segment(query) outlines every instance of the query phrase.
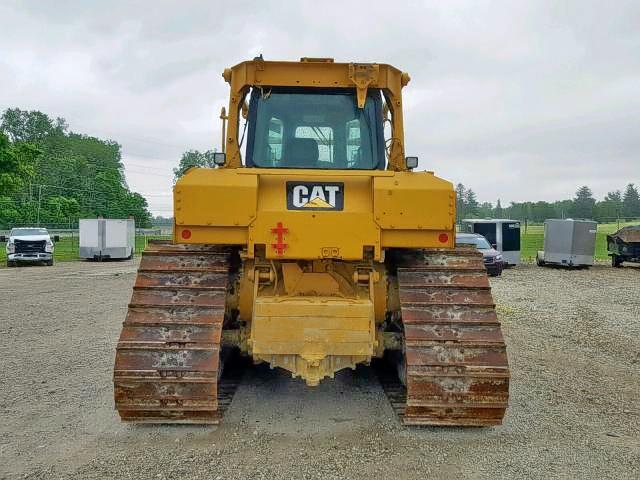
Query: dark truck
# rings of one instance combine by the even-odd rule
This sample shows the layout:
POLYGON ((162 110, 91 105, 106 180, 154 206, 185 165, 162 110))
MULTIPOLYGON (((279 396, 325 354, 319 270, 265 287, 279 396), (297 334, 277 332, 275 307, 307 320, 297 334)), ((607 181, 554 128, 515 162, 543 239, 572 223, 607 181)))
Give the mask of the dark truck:
POLYGON ((53 265, 54 241, 58 240, 57 235, 52 239, 48 232, 45 228, 33 227, 27 227, 23 228, 15 228, 10 231, 9 236, 0 236, 0 241, 6 241, 7 266, 11 267, 15 266, 19 263, 33 263, 38 262, 47 265, 53 265))
POLYGON ((615 233, 607 236, 607 245, 609 253, 612 259, 612 267, 621 267, 623 262, 631 262, 640 263, 640 225, 636 226, 627 226, 622 228, 615 233))

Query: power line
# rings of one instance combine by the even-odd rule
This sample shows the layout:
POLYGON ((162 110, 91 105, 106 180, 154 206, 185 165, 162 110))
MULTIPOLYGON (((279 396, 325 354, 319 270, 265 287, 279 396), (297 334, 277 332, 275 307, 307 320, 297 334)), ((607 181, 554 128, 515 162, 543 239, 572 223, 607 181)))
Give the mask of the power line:
MULTIPOLYGON (((180 149, 184 149, 184 145, 180 145, 164 142, 148 137, 137 136, 133 136, 127 133, 123 134, 122 133, 118 133, 117 137, 121 139, 127 139, 143 143, 152 144, 180 149)), ((69 131, 73 133, 78 133, 71 130, 71 123, 78 124, 86 124, 86 122, 82 122, 72 116, 71 117, 66 114, 63 114, 62 117, 69 121, 69 131)), ((107 134, 105 137, 109 138, 111 136, 107 134)), ((98 135, 103 136, 103 133, 97 134, 98 135)), ((114 139, 119 145, 121 143, 114 139)))
POLYGON ((147 171, 131 169, 125 169, 125 174, 130 173, 130 174, 147 175, 165 178, 169 181, 172 179, 172 174, 170 175, 163 174, 155 172, 151 172, 147 171))
POLYGON ((129 150, 124 150, 124 148, 121 152, 121 156, 125 156, 140 157, 152 159, 158 161, 176 161, 173 159, 164 159, 160 158, 156 155, 143 154, 139 153, 132 152, 129 150))
MULTIPOLYGON (((51 188, 74 191, 80 191, 92 193, 96 193, 96 190, 80 189, 82 188, 72 187, 65 187, 53 185, 43 184, 31 184, 35 187, 42 188, 42 187, 51 188)), ((100 193, 104 193, 102 192, 97 192, 100 193)))

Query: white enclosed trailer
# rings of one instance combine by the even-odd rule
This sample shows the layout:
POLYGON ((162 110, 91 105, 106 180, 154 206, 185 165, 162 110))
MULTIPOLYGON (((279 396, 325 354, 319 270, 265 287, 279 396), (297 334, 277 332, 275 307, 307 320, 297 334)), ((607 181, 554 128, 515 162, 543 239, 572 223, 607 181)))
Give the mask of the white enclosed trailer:
POLYGON ((502 253, 504 261, 506 265, 520 265, 521 253, 520 223, 518 220, 502 219, 466 219, 462 221, 468 226, 470 231, 484 236, 495 249, 502 253))
POLYGON ((593 266, 596 240, 597 222, 590 220, 560 219, 547 219, 544 224, 544 250, 537 252, 536 261, 539 266, 548 265, 562 265, 570 267, 586 267, 593 266))
POLYGON ((132 258, 135 250, 135 223, 133 219, 81 219, 79 222, 79 254, 80 258, 100 260, 105 259, 125 259, 132 258))

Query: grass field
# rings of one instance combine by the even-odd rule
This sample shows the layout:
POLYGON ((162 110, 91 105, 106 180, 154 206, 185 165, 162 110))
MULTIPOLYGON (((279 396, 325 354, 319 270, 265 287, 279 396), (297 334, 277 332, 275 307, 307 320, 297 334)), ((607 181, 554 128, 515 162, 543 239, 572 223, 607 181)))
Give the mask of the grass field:
MULTIPOLYGON (((524 224, 521 229, 521 254, 523 261, 531 261, 535 259, 536 252, 543 249, 544 235, 544 229, 543 225, 528 225, 525 231, 524 224)), ((60 241, 56 243, 54 258, 58 261, 78 260, 79 246, 79 240, 77 235, 61 237, 60 241)), ((599 224, 597 229, 595 258, 599 260, 608 260, 606 240, 606 235, 615 232, 619 228, 617 223, 612 223, 608 224, 599 224)), ((172 237, 166 236, 136 236, 136 255, 143 251, 149 239, 169 239, 172 237)), ((5 243, 0 243, 0 267, 5 266, 6 256, 5 243)), ((620 227, 627 225, 621 222, 620 227)), ((628 225, 637 224, 637 223, 628 223, 628 225)))

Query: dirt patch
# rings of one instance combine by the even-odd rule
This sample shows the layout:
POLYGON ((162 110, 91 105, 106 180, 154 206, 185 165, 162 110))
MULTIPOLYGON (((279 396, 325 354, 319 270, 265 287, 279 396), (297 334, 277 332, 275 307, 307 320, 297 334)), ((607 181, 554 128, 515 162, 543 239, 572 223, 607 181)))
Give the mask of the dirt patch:
POLYGON ((507 341, 512 372, 510 406, 503 426, 492 428, 405 428, 398 423, 375 376, 368 367, 342 373, 311 390, 281 371, 257 366, 248 371, 220 427, 180 426, 133 426, 120 423, 113 407, 111 375, 116 342, 134 279, 136 264, 130 261, 105 263, 67 262, 52 266, 0 270, 0 322, 2 367, 0 371, 0 478, 193 478, 197 479, 262 478, 502 478, 640 478, 640 269, 632 268, 615 269, 603 266, 577 271, 538 268, 529 264, 505 271, 504 275, 491 281, 507 341))

